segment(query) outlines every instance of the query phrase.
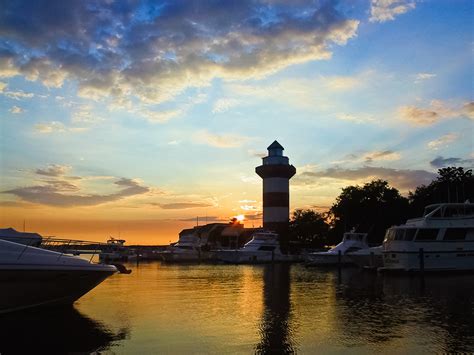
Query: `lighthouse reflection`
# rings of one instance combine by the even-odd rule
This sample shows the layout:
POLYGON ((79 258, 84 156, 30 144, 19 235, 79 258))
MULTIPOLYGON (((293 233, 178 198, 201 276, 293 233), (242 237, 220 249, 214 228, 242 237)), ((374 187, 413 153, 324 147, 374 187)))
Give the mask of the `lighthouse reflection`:
POLYGON ((117 341, 125 339, 128 334, 128 328, 113 332, 102 323, 89 318, 78 311, 73 307, 57 307, 34 309, 22 312, 17 312, 0 316, 0 353, 52 353, 89 353, 106 350, 117 341))
POLYGON ((291 311, 290 292, 290 265, 286 264, 274 264, 265 266, 263 276, 263 309, 261 322, 259 328, 261 338, 260 343, 256 346, 255 351, 258 354, 281 354, 294 353, 295 351, 292 339, 292 330, 290 322, 291 311))

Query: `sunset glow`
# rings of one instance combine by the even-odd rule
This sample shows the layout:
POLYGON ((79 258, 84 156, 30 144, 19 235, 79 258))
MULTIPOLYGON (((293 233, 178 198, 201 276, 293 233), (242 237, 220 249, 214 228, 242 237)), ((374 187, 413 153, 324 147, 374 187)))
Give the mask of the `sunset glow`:
POLYGON ((254 173, 268 145, 277 138, 297 171, 290 184, 291 208, 329 209, 344 186, 363 183, 376 178, 385 179, 405 195, 419 185, 431 182, 439 168, 451 165, 473 167, 473 131, 474 105, 472 95, 473 70, 472 2, 468 0, 451 1, 355 1, 343 2, 330 1, 264 2, 124 2, 70 2, 67 6, 51 1, 46 7, 33 2, 7 1, 0 13, 0 63, 1 161, 0 226, 32 231, 47 235, 105 241, 109 235, 119 235, 129 243, 162 244, 177 240, 179 231, 199 223, 228 222, 234 216, 255 228, 262 224, 262 180, 254 173))

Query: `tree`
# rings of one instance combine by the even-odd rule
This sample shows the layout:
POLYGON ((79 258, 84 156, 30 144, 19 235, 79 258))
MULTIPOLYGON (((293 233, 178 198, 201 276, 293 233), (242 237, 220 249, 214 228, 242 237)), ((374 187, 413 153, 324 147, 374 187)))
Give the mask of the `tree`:
POLYGON ((411 217, 421 216, 425 206, 436 203, 449 202, 463 202, 468 199, 474 202, 474 177, 471 169, 465 171, 463 167, 446 167, 438 170, 438 177, 428 185, 422 185, 416 188, 414 192, 409 191, 410 213, 411 217))
POLYGON ((360 232, 369 232, 369 241, 375 243, 380 243, 383 239, 386 229, 392 225, 404 223, 408 215, 408 199, 402 196, 396 188, 390 187, 387 181, 379 180, 375 180, 362 186, 351 186, 343 188, 329 212, 329 216, 331 221, 330 240, 331 243, 336 243, 340 241, 344 232, 354 228, 360 232))
POLYGON ((326 243, 329 226, 326 221, 326 217, 322 214, 310 209, 298 209, 293 212, 289 228, 289 232, 290 240, 298 242, 304 246, 317 247, 323 247, 326 243))

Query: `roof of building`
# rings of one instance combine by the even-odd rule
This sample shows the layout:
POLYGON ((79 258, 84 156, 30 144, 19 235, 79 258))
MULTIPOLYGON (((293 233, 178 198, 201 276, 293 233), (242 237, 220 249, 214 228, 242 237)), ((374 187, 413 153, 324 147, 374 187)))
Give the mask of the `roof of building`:
POLYGON ((280 149, 284 150, 283 146, 281 146, 276 140, 267 148, 268 150, 273 149, 280 149))

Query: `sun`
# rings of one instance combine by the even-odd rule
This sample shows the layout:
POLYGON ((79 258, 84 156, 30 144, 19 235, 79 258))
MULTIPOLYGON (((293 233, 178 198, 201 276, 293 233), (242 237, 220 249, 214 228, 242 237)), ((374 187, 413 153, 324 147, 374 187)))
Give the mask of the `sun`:
POLYGON ((245 216, 241 214, 240 215, 236 215, 235 217, 237 220, 237 221, 241 222, 245 220, 245 216))

